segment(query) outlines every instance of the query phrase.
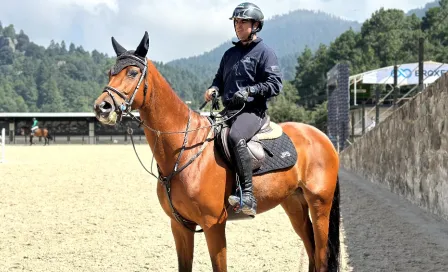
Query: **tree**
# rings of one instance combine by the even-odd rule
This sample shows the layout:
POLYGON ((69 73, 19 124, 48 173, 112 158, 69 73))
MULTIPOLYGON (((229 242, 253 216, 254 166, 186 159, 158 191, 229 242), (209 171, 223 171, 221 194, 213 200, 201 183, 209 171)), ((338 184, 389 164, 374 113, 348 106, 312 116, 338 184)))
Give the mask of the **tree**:
POLYGON ((71 54, 75 52, 76 50, 76 48, 74 44, 72 43, 70 43, 69 48, 69 53, 71 54))
POLYGON ((440 6, 429 9, 426 14, 423 18, 421 24, 423 33, 427 39, 425 43, 425 55, 432 59, 436 61, 443 62, 448 62, 448 37, 447 39, 448 31, 447 25, 448 9, 448 0, 439 1, 440 6))
POLYGON ((42 111, 47 112, 59 112, 63 110, 63 106, 61 94, 59 92, 56 81, 52 78, 43 84, 39 91, 39 101, 40 99, 41 107, 42 111))
POLYGON ((322 103, 326 98, 326 72, 331 68, 328 56, 328 50, 326 45, 321 44, 315 54, 313 56, 309 49, 305 49, 302 55, 298 59, 298 63, 296 77, 293 82, 294 86, 298 91, 300 98, 300 105, 304 105, 306 109, 312 109, 318 104, 322 103))
POLYGON ((51 68, 51 64, 47 59, 43 59, 40 64, 38 68, 35 80, 36 80, 36 84, 38 87, 39 88, 45 84, 50 78, 52 74, 51 68))
POLYGON ((362 38, 361 47, 363 47, 363 51, 367 51, 371 48, 375 54, 377 61, 376 66, 384 67, 398 63, 405 59, 409 59, 409 50, 413 56, 418 52, 416 49, 416 38, 415 34, 420 30, 420 19, 414 15, 410 16, 406 16, 402 10, 393 9, 385 10, 382 8, 373 14, 371 18, 364 23, 361 29, 361 34, 362 38), (415 43, 411 46, 406 42, 413 39, 415 43))
POLYGON ((19 34, 17 36, 17 42, 16 49, 23 52, 26 51, 26 50, 28 46, 30 41, 28 36, 25 34, 23 30, 21 30, 19 34))
POLYGON ((354 29, 349 29, 349 30, 340 35, 335 41, 331 43, 328 52, 328 56, 330 60, 330 64, 335 64, 339 62, 349 62, 352 73, 358 73, 362 65, 362 52, 360 48, 358 48, 359 42, 361 38, 360 34, 352 30, 354 29))
POLYGON ((27 47, 26 49, 25 56, 36 59, 37 60, 43 59, 45 55, 46 54, 45 49, 43 46, 39 46, 34 43, 30 42, 27 47))
POLYGON ((5 112, 12 111, 16 111, 18 110, 16 102, 17 95, 15 92, 13 87, 11 83, 6 81, 4 77, 0 77, 0 82, 4 82, 0 86, 0 99, 1 103, 0 104, 0 108, 3 108, 5 112))
POLYGON ((66 45, 65 41, 62 41, 60 47, 60 54, 64 55, 68 53, 66 46, 66 45))
MULTIPOLYGON (((297 59, 296 74, 294 79, 292 83, 298 91, 299 96, 306 97, 310 92, 306 87, 308 84, 307 79, 307 75, 311 73, 312 69, 313 61, 313 54, 310 48, 306 47, 302 53, 297 59)), ((299 101, 299 103, 303 105, 306 104, 306 101, 299 101)))
POLYGON ((316 107, 315 110, 310 113, 311 124, 310 122, 310 124, 316 127, 325 133, 327 132, 328 116, 328 111, 327 109, 328 101, 326 101, 316 107))
POLYGON ((5 46, 0 48, 0 66, 3 65, 10 65, 13 63, 14 57, 13 51, 11 47, 7 46, 5 46))
POLYGON ((300 98, 297 93, 297 91, 294 87, 290 82, 285 82, 282 91, 279 95, 275 97, 269 102, 268 113, 274 122, 280 122, 292 121, 301 122, 308 122, 310 119, 309 115, 304 108, 297 104, 300 98))
POLYGON ((28 107, 24 99, 20 96, 16 96, 14 100, 16 109, 15 111, 18 112, 28 112, 28 107))
POLYGON ((10 24, 10 25, 4 28, 3 29, 3 36, 8 37, 12 39, 15 39, 16 37, 16 32, 14 28, 14 25, 10 24))

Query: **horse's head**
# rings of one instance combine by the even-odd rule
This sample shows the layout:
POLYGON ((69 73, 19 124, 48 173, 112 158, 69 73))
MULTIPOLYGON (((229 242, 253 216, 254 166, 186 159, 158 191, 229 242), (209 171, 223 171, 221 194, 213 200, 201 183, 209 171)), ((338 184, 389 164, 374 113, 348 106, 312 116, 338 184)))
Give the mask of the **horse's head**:
POLYGON ((147 68, 148 68, 146 56, 148 51, 149 43, 148 33, 145 31, 144 36, 135 50, 127 50, 123 47, 112 36, 112 44, 117 56, 116 62, 109 72, 109 83, 104 89, 102 94, 98 97, 94 103, 94 110, 96 117, 102 124, 113 125, 117 124, 117 119, 125 113, 142 106, 147 95, 147 68))

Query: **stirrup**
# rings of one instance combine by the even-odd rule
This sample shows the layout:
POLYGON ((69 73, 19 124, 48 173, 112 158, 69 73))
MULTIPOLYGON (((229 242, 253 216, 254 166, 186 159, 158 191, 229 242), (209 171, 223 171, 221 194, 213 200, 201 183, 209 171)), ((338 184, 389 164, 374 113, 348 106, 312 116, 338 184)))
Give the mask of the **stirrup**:
POLYGON ((237 187, 236 192, 239 192, 239 196, 234 195, 230 195, 228 199, 230 205, 233 206, 233 209, 235 213, 240 213, 242 210, 243 205, 242 200, 242 190, 238 175, 236 175, 237 183, 237 187))
POLYGON ((234 195, 230 195, 228 199, 229 203, 233 206, 233 209, 235 213, 240 213, 241 211, 245 214, 247 215, 254 216, 256 215, 256 208, 252 207, 254 206, 248 207, 250 206, 243 204, 239 204, 242 203, 242 198, 239 197, 234 195))
POLYGON ((241 211, 245 214, 253 217, 254 216, 256 215, 256 199, 252 199, 250 200, 255 201, 255 209, 253 206, 249 207, 243 203, 243 195, 241 186, 239 182, 239 180, 237 180, 238 185, 236 191, 239 192, 238 196, 234 195, 230 195, 228 199, 230 205, 233 206, 233 209, 235 213, 240 213, 241 211))

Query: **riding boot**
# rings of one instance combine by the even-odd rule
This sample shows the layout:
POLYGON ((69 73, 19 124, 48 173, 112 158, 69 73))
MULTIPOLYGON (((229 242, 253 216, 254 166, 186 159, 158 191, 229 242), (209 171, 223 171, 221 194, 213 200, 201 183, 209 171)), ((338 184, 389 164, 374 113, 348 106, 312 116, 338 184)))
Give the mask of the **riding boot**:
MULTIPOLYGON (((256 200, 253 194, 252 177, 252 159, 247 148, 246 140, 242 139, 233 147, 233 151, 236 162, 236 168, 240 183, 241 183, 242 197, 242 205, 241 209, 245 214, 250 215, 256 215, 257 204, 256 200)), ((228 200, 231 205, 235 206, 240 204, 240 198, 239 194, 235 195, 231 195, 228 200)))

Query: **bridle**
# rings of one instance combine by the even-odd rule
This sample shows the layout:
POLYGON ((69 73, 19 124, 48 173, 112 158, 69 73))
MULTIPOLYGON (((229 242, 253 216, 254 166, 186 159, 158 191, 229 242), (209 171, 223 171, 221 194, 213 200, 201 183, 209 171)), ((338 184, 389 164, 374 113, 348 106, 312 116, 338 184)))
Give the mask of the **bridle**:
MULTIPOLYGON (((131 55, 125 55, 125 56, 117 58, 117 63, 122 59, 129 58, 133 62, 137 62, 143 64, 143 70, 140 76, 138 83, 130 97, 127 96, 115 88, 109 85, 105 86, 103 93, 106 91, 111 98, 113 102, 115 107, 115 111, 120 117, 120 122, 124 113, 130 114, 132 104, 139 89, 142 82, 146 77, 147 71, 147 59, 142 60, 141 58, 131 55), (114 96, 115 93, 117 95, 125 101, 121 104, 119 106, 114 96)), ((147 92, 147 83, 145 80, 144 92, 144 96, 142 104, 139 108, 140 110, 144 105, 147 92)))

